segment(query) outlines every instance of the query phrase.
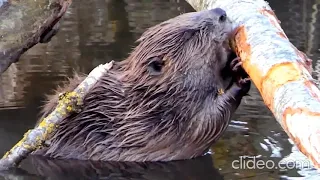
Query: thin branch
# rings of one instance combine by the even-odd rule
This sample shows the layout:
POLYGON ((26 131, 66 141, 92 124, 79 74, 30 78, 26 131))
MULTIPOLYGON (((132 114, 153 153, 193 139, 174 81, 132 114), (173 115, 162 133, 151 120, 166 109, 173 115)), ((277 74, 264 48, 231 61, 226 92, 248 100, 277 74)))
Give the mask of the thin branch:
POLYGON ((86 78, 74 91, 70 92, 66 92, 60 95, 58 104, 52 113, 51 113, 40 122, 37 127, 33 129, 28 131, 24 136, 11 150, 6 153, 0 161, 0 170, 5 170, 16 166, 31 153, 35 150, 41 147, 51 134, 53 132, 58 128, 57 124, 70 115, 71 113, 76 112, 81 108, 82 103, 85 96, 99 79, 105 73, 114 66, 112 61, 104 65, 100 65, 93 70, 86 78))

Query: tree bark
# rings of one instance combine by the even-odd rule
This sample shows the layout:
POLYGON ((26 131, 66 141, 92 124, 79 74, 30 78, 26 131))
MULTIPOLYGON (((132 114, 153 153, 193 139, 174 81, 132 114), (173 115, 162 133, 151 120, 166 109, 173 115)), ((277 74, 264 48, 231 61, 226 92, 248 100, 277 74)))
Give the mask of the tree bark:
POLYGON ((67 10, 72 1, 73 0, 30 0, 16 1, 0 0, 0 75, 13 63, 17 62, 22 54, 35 45, 39 43, 44 43, 49 41, 59 29, 59 21, 67 10))
POLYGON ((279 21, 269 5, 263 0, 187 0, 197 11, 219 7, 225 10, 233 23, 234 28, 237 32, 231 41, 231 45, 243 62, 243 67, 248 74, 259 91, 265 103, 272 112, 276 119, 288 135, 295 143, 301 152, 307 156, 313 163, 316 168, 320 168, 320 93, 319 89, 315 84, 310 74, 312 70, 311 65, 311 60, 303 53, 298 50, 288 39, 280 25, 279 21))

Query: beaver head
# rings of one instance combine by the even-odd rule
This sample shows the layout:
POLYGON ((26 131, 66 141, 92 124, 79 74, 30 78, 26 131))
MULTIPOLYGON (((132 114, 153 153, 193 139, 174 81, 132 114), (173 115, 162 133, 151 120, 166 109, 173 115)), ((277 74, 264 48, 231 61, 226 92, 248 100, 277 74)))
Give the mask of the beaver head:
POLYGON ((138 40, 139 44, 131 54, 127 68, 129 76, 128 79, 136 78, 138 83, 161 84, 168 88, 168 83, 174 82, 175 85, 181 84, 191 86, 198 88, 203 88, 213 90, 221 87, 227 83, 221 79, 221 70, 226 66, 228 58, 231 52, 228 42, 232 27, 230 20, 228 19, 225 11, 219 8, 210 10, 183 14, 175 18, 168 20, 148 29, 138 40))
MULTIPOLYGON (((204 154, 221 135, 226 128, 232 115, 238 106, 242 98, 248 91, 250 87, 250 82, 236 80, 240 76, 237 71, 231 71, 230 62, 232 53, 228 45, 229 36, 232 28, 225 11, 219 8, 209 10, 184 14, 159 24, 147 30, 141 37, 137 46, 126 60, 116 63, 111 70, 104 75, 85 98, 82 111, 71 116, 59 124, 59 129, 51 138, 48 146, 37 153, 57 158, 67 158, 120 161, 163 161, 193 158, 204 154)), ((66 89, 71 90, 80 82, 82 78, 75 78, 66 89)), ((52 110, 54 102, 45 107, 45 115, 52 110)))

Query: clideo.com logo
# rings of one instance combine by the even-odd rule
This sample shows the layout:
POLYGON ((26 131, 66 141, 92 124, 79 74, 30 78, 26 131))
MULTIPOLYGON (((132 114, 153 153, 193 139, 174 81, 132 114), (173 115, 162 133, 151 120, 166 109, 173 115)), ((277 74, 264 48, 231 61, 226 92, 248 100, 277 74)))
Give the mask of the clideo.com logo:
POLYGON ((276 162, 272 160, 266 160, 258 159, 255 157, 246 157, 240 156, 240 159, 232 161, 232 168, 235 169, 276 169, 285 170, 296 169, 309 168, 313 168, 312 163, 308 160, 289 160, 276 162))

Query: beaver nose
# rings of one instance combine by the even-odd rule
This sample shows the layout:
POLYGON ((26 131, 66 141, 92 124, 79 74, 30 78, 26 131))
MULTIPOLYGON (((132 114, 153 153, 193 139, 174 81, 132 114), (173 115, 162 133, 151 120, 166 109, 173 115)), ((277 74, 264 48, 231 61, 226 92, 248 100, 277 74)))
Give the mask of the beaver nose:
POLYGON ((214 14, 218 16, 219 23, 220 22, 225 22, 227 18, 226 10, 225 12, 223 9, 219 8, 215 8, 211 10, 214 14))

